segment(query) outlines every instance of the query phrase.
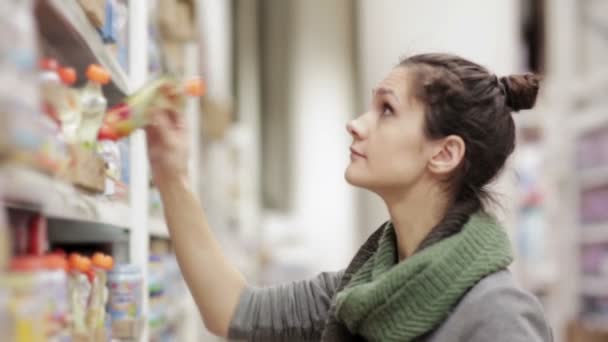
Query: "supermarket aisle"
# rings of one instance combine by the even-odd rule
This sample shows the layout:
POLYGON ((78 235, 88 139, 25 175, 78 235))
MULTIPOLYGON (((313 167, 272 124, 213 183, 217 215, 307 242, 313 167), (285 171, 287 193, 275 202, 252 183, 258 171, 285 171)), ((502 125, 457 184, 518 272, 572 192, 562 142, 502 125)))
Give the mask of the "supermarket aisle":
POLYGON ((384 205, 351 189, 342 182, 349 140, 342 126, 351 117, 367 108, 372 86, 402 56, 430 50, 457 52, 502 73, 533 71, 546 75, 536 110, 517 114, 518 147, 497 191, 517 259, 512 269, 520 284, 540 298, 558 341, 595 341, 608 339, 608 266, 608 113, 605 95, 608 85, 606 29, 608 2, 599 0, 526 0, 495 3, 479 0, 454 3, 448 0, 418 2, 411 0, 0 0, 0 232, 0 335, 11 341, 80 340, 211 341, 182 279, 165 223, 160 196, 149 176, 144 133, 137 129, 146 123, 146 108, 161 107, 184 111, 188 120, 191 181, 228 256, 254 285, 299 279, 324 270, 341 268, 377 224, 387 218, 384 205))
MULTIPOLYGON (((147 341, 196 341, 202 330, 198 314, 179 270, 162 214, 162 206, 148 174, 144 136, 137 129, 145 124, 151 108, 181 111, 190 116, 199 114, 198 100, 205 92, 205 83, 200 77, 195 3, 191 1, 89 1, 65 0, 11 1, 0 3, 0 21, 4 30, 0 35, 0 192, 2 220, 0 234, 0 335, 7 341, 80 341, 136 340, 147 341)), ((193 127, 193 136, 198 136, 198 127, 193 127)))

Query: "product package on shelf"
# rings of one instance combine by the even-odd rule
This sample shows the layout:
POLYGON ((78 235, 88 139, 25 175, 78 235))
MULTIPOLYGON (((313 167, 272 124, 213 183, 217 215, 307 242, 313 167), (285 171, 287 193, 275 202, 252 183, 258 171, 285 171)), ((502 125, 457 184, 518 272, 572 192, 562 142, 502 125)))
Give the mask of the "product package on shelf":
POLYGON ((111 317, 105 313, 109 295, 107 273, 112 269, 114 261, 112 257, 98 252, 92 258, 74 253, 69 255, 69 302, 71 317, 71 334, 73 341, 103 342, 112 340, 111 317))
POLYGON ((151 341, 174 341, 177 339, 176 332, 182 316, 184 307, 185 299, 188 293, 176 259, 174 254, 168 252, 167 241, 154 241, 151 245, 151 253, 149 261, 149 276, 148 289, 150 300, 150 307, 148 321, 150 328, 150 335, 151 341))
POLYGON ((178 111, 183 110, 186 96, 203 96, 205 89, 202 80, 198 79, 192 79, 184 82, 176 78, 169 76, 162 76, 146 85, 129 97, 122 103, 110 109, 104 118, 104 122, 98 137, 99 140, 111 140, 115 141, 128 136, 137 129, 143 127, 148 123, 150 114, 155 110, 178 111))
POLYGON ((80 5, 89 19, 92 25, 98 29, 100 29, 104 26, 106 19, 106 0, 78 0, 80 5))
POLYGON ((108 286, 109 290, 108 311, 109 316, 112 322, 112 332, 113 338, 120 339, 136 339, 140 334, 142 326, 142 305, 141 300, 143 292, 143 280, 141 270, 137 265, 129 264, 118 264, 108 274, 108 286))
POLYGON ((127 3, 123 0, 105 0, 105 21, 103 26, 100 30, 102 39, 106 46, 113 56, 117 59, 124 70, 128 70, 127 55, 128 48, 127 39, 127 32, 128 16, 127 3))
POLYGON ((46 230, 46 218, 40 214, 19 210, 10 210, 9 227, 12 232, 14 244, 6 272, 2 268, 0 280, 0 316, 7 317, 2 323, 2 334, 3 340, 9 335, 8 341, 61 341, 107 342, 111 337, 111 319, 106 313, 106 305, 108 301, 107 272, 113 268, 113 257, 98 252, 93 254, 92 258, 74 253, 67 257, 65 252, 58 250, 50 252, 46 230))
MULTIPOLYGON (((44 115, 41 106, 40 85, 41 81, 37 63, 38 59, 37 43, 34 22, 32 15, 32 2, 27 0, 7 0, 0 3, 0 20, 3 24, 3 29, 0 33, 0 158, 7 160, 16 161, 49 173, 58 173, 67 163, 67 154, 64 143, 57 137, 59 133, 59 126, 51 117, 44 115)), ((48 74, 46 69, 42 74, 48 74)))
POLYGON ((163 36, 167 40, 182 42, 182 43, 196 38, 195 5, 194 1, 176 0, 159 0, 158 5, 158 22, 163 36))
MULTIPOLYGON (((65 178, 74 184, 89 191, 102 193, 106 191, 107 179, 106 175, 115 173, 119 159, 111 148, 97 145, 97 135, 107 108, 107 101, 103 95, 102 87, 110 81, 109 72, 97 65, 90 65, 86 72, 88 81, 83 89, 77 92, 77 99, 74 109, 78 111, 72 115, 70 127, 64 127, 64 132, 68 131, 70 158, 70 163, 63 174, 65 178), (112 157, 109 163, 103 156, 112 157), (112 169, 107 173, 107 166, 112 169)), ((74 90, 67 88, 64 92, 63 101, 70 101, 70 96, 74 95, 74 90)))

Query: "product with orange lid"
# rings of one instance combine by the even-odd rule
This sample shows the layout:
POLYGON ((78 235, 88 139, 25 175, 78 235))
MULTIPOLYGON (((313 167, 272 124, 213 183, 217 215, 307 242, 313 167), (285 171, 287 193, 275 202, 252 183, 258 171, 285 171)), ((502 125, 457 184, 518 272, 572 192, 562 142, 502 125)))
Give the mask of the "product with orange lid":
POLYGON ((92 263, 94 274, 94 278, 92 282, 92 288, 87 315, 87 324, 91 332, 92 331, 98 331, 104 328, 105 324, 105 310, 108 299, 107 278, 107 272, 113 268, 114 261, 111 256, 96 252, 92 258, 92 263))
POLYGON ((93 64, 88 67, 86 74, 88 81, 80 95, 81 121, 77 131, 77 140, 87 146, 94 147, 107 107, 107 101, 103 95, 102 86, 106 84, 110 81, 110 75, 104 68, 95 64, 93 64))
POLYGON ((47 303, 50 315, 50 331, 53 336, 61 336, 61 341, 68 337, 69 333, 67 327, 68 307, 68 262, 64 255, 52 253, 44 256, 43 261, 45 271, 41 273, 47 294, 47 303))
MULTIPOLYGON (((49 313, 47 305, 39 305, 45 302, 47 298, 43 281, 39 274, 44 271, 44 261, 42 257, 38 256, 18 256, 12 258, 9 263, 8 272, 0 276, 0 288, 8 292, 8 300, 7 304, 9 319, 9 323, 13 326, 8 333, 10 337, 12 331, 12 341, 20 342, 39 341, 47 341, 49 328, 47 317, 49 313)), ((6 337, 7 332, 3 331, 3 337, 6 337)))
POLYGON ((59 64, 55 59, 49 58, 44 58, 39 61, 40 75, 40 87, 42 98, 42 104, 44 112, 52 119, 57 122, 59 121, 58 114, 58 100, 61 96, 61 82, 58 73, 59 64))
POLYGON ((79 97, 76 91, 72 87, 77 80, 77 75, 75 70, 70 67, 60 67, 58 70, 59 77, 63 85, 60 99, 58 104, 57 113, 60 121, 63 134, 68 142, 74 142, 76 138, 76 133, 81 120, 81 113, 79 97))
POLYGON ((72 334, 85 335, 89 332, 86 323, 86 315, 88 302, 91 291, 91 285, 87 274, 91 271, 92 264, 91 259, 76 253, 71 253, 68 260, 70 272, 69 277, 69 297, 70 309, 72 316, 72 334))
POLYGON ((135 130, 144 126, 148 123, 150 114, 155 110, 182 111, 187 96, 196 97, 204 96, 206 90, 204 82, 198 78, 182 81, 170 76, 165 76, 152 81, 130 96, 122 103, 110 109, 106 115, 103 125, 99 133, 98 140, 117 140, 125 137, 129 135, 135 130))

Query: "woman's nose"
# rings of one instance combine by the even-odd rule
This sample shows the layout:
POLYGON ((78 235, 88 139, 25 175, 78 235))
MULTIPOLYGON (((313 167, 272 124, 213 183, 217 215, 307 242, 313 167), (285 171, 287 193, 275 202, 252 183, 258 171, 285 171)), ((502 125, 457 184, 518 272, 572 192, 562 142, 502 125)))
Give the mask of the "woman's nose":
POLYGON ((363 137, 363 130, 359 119, 355 119, 351 120, 347 123, 346 128, 347 132, 356 139, 362 139, 363 137))

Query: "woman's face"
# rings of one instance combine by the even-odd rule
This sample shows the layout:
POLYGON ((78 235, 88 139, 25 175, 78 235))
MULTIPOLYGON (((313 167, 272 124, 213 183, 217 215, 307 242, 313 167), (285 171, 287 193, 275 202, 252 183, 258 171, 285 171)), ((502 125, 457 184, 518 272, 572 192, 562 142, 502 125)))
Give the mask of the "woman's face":
POLYGON ((408 70, 404 67, 396 67, 378 85, 374 90, 370 109, 365 113, 347 124, 347 129, 354 139, 351 148, 351 161, 346 170, 345 177, 350 184, 380 193, 387 191, 406 190, 422 178, 427 170, 427 164, 434 154, 433 143, 424 135, 424 113, 422 105, 418 104, 410 94, 408 78, 408 70))

